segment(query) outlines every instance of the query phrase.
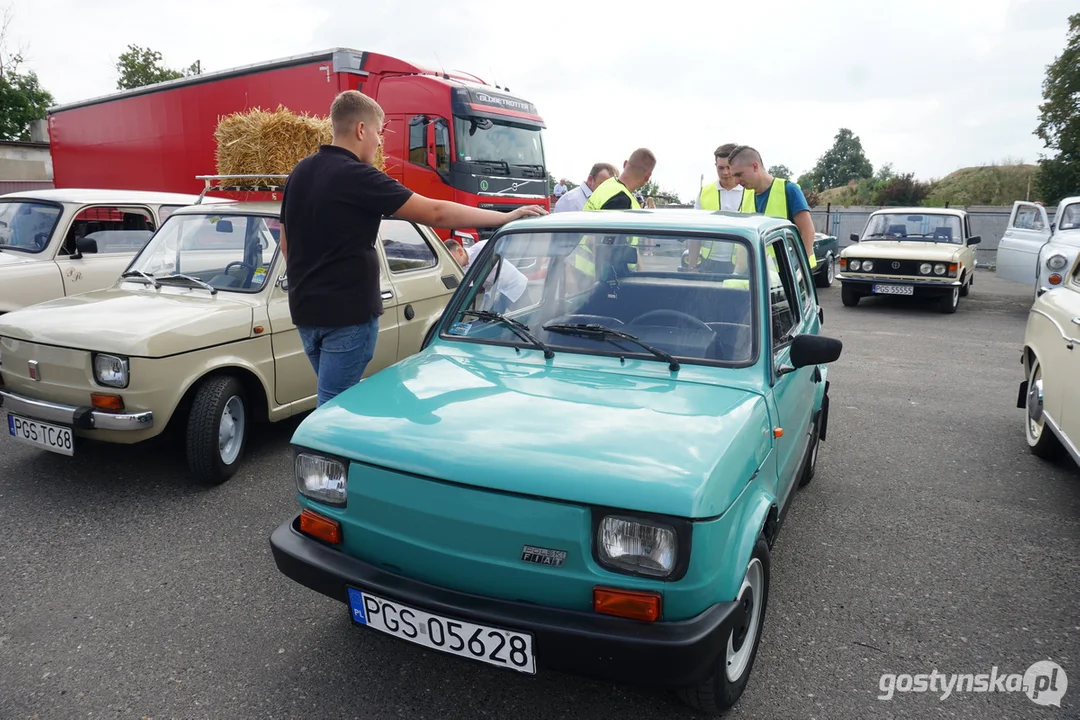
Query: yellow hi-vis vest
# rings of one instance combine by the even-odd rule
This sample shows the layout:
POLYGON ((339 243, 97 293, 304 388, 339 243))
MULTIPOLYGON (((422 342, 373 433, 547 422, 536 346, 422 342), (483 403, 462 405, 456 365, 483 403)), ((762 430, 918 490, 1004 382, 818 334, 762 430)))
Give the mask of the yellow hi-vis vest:
MULTIPOLYGON (((699 204, 701 209, 706 210, 720 210, 720 192, 715 182, 702 186, 699 196, 699 204)), ((708 259, 714 246, 714 241, 703 240, 700 245, 699 252, 699 260, 704 260, 708 259)), ((735 262, 737 254, 737 246, 732 246, 730 261, 735 262)))
MULTIPOLYGON (((774 178, 763 214, 767 216, 788 219, 788 207, 786 197, 786 180, 782 178, 774 178)), ((744 191, 740 213, 756 213, 756 192, 748 187, 744 191)), ((808 259, 811 270, 817 266, 816 258, 814 252, 808 252, 808 259)), ((768 250, 771 254, 771 245, 768 250)))
MULTIPOLYGON (((589 211, 600 211, 608 200, 620 194, 626 194, 630 199, 632 209, 642 209, 637 199, 618 178, 612 177, 600 184, 590 196, 583 209, 589 211)), ((584 241, 575 249, 573 261, 574 266, 595 276, 595 267, 592 260, 593 256, 592 250, 585 246, 584 241)), ((632 237, 629 242, 630 247, 640 245, 640 238, 632 237)), ((631 271, 636 270, 636 264, 627 265, 631 271)))

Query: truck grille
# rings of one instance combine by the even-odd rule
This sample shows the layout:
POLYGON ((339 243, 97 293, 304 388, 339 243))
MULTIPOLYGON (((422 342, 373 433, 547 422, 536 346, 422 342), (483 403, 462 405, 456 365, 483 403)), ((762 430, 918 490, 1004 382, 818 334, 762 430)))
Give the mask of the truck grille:
POLYGON ((478 207, 481 209, 492 210, 508 213, 524 206, 534 204, 532 203, 510 203, 506 204, 486 203, 479 203, 478 207))

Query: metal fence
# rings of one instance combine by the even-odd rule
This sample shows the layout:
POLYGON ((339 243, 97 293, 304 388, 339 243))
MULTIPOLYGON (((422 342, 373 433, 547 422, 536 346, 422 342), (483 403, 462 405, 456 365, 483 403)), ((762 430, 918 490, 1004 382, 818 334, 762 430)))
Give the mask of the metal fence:
MULTIPOLYGON (((981 267, 994 267, 998 245, 1005 232, 1012 210, 1012 206, 999 207, 991 206, 975 206, 967 207, 953 206, 967 211, 970 217, 972 233, 981 237, 981 242, 976 247, 977 264, 981 267)), ((869 206, 849 207, 812 208, 811 213, 817 231, 837 236, 841 249, 852 244, 850 237, 851 233, 861 234, 871 213, 882 208, 869 206)), ((1053 221, 1054 208, 1048 207, 1047 211, 1050 221, 1053 221)))

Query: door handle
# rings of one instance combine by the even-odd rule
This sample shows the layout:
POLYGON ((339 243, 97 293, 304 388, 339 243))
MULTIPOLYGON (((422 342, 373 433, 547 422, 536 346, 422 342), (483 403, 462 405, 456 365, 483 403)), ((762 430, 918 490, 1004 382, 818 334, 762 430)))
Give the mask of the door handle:
POLYGON ((1080 325, 1080 316, 1072 317, 1071 321, 1073 324, 1080 325))
POLYGON ((381 294, 382 299, 384 299, 384 300, 393 298, 394 295, 392 291, 387 290, 383 290, 381 294))

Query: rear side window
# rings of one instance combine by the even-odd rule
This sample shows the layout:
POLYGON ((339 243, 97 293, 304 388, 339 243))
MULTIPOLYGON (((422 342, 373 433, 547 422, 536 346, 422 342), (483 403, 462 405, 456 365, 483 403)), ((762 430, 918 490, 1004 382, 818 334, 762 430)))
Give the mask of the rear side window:
POLYGON ((145 245, 157 227, 152 213, 148 209, 139 207, 103 206, 95 206, 82 209, 76 216, 68 229, 64 244, 64 253, 74 253, 76 241, 81 238, 96 240, 98 254, 135 253, 145 245))
POLYGON ((381 224, 381 232, 384 250, 391 273, 399 273, 433 267, 438 264, 438 259, 431 247, 415 226, 408 222, 400 220, 384 220, 381 224))

